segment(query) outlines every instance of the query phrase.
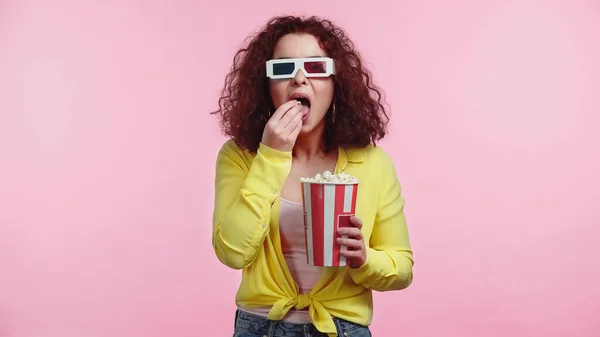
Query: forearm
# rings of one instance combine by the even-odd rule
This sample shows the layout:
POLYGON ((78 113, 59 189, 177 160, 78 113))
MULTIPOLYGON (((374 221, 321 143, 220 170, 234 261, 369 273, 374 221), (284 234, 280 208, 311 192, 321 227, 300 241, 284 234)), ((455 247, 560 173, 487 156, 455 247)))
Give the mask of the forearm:
POLYGON ((247 266, 254 260, 263 241, 269 230, 269 222, 271 206, 269 201, 261 197, 254 195, 248 195, 247 191, 242 190, 229 210, 222 219, 222 220, 216 223, 213 233, 213 245, 217 256, 221 262, 230 267, 236 269, 240 269, 247 266))
POLYGON ((366 253, 366 262, 360 267, 356 269, 351 269, 350 273, 353 280, 357 283, 378 291, 385 291, 406 289, 412 282, 414 261, 404 209, 405 201, 402 195, 402 190, 393 165, 389 156, 385 155, 380 166, 379 184, 381 192, 378 199, 378 207, 377 214, 373 222, 373 228, 368 239, 368 245, 366 253))
POLYGON ((354 282, 377 291, 384 291, 399 290, 407 288, 412 282, 413 276, 412 268, 414 263, 411 251, 386 250, 382 251, 371 248, 367 248, 367 258, 362 267, 350 269, 350 274, 354 282))
POLYGON ((264 240, 269 231, 272 206, 289 172, 291 154, 280 152, 261 146, 246 175, 240 175, 239 168, 231 164, 230 158, 221 155, 217 161, 217 179, 215 187, 215 211, 213 221, 213 234, 212 243, 216 254, 220 261, 231 268, 240 269, 245 267, 252 263, 262 246, 264 240))

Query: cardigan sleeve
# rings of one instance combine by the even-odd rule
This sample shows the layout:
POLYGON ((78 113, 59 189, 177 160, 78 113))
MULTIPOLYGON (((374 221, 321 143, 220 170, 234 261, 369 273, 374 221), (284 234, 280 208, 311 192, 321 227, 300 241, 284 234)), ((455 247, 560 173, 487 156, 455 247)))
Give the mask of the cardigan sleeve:
POLYGON ((245 155, 232 141, 228 141, 221 149, 216 159, 215 193, 213 219, 212 244, 217 257, 224 264, 234 269, 241 269, 251 264, 255 259, 270 228, 271 209, 291 169, 292 152, 281 152, 261 144, 253 159, 249 160, 245 155))
POLYGON ((401 188, 392 159, 380 148, 376 159, 377 165, 381 170, 379 174, 378 188, 381 192, 378 199, 376 215, 367 249, 367 260, 360 268, 350 269, 350 274, 355 283, 360 284, 377 291, 400 290, 406 288, 412 283, 413 275, 412 269, 414 262, 404 210, 405 201, 401 193, 401 188))

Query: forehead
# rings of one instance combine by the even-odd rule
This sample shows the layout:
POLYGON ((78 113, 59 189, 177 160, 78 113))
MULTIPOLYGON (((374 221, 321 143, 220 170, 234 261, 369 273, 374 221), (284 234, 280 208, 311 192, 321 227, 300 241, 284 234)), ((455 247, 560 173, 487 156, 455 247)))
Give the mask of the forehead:
POLYGON ((327 56, 326 53, 319 45, 318 39, 312 35, 308 34, 289 34, 280 38, 275 47, 273 58, 297 58, 321 56, 327 56))

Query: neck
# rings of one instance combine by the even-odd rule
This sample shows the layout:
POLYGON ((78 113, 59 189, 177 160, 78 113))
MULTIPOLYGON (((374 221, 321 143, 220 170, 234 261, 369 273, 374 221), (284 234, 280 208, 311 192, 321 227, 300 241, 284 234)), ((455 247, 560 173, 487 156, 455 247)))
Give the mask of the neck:
POLYGON ((307 134, 303 134, 299 135, 296 141, 293 151, 293 157, 303 162, 308 162, 316 158, 322 158, 325 154, 325 146, 323 138, 324 130, 324 124, 314 129, 311 133, 307 134))

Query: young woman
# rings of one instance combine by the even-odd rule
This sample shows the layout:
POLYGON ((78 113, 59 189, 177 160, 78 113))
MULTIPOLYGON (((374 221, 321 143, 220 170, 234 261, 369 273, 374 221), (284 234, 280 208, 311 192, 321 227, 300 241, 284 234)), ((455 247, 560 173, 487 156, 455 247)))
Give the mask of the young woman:
POLYGON ((371 77, 344 31, 326 19, 286 16, 273 18, 235 57, 233 66, 226 79, 218 110, 223 132, 231 138, 223 146, 217 157, 212 243, 218 259, 229 267, 242 270, 242 281, 236 297, 237 307, 234 336, 371 336, 369 327, 372 317, 372 291, 402 290, 412 283, 413 257, 403 210, 404 202, 392 159, 375 143, 386 135, 387 116, 379 90, 372 84, 371 77), (313 177, 326 171, 347 173, 359 179, 356 214, 351 220, 354 227, 339 229, 339 242, 348 248, 341 252, 349 265, 342 267, 318 267, 307 264, 300 177, 313 177))

